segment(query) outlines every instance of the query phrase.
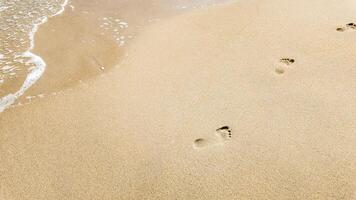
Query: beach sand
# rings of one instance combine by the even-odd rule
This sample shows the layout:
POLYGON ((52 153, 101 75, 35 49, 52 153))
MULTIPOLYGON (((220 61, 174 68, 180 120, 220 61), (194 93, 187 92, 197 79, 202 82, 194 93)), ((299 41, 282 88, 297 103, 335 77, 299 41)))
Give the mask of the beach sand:
MULTIPOLYGON (((0 116, 0 199, 12 200, 87 199, 244 199, 356 200, 356 48, 356 29, 345 24, 356 21, 356 2, 351 0, 338 1, 310 0, 291 1, 287 0, 241 0, 237 2, 198 9, 163 19, 142 28, 126 49, 119 65, 105 72, 87 79, 81 84, 69 84, 61 95, 51 96, 37 100, 28 105, 6 110, 0 116)), ((80 55, 71 61, 80 63, 84 53, 79 43, 73 42, 70 54, 80 55)), ((52 59, 54 66, 69 62, 66 55, 52 59)), ((56 73, 44 75, 41 86, 58 74, 65 77, 58 68, 56 73)), ((118 62, 108 51, 103 50, 101 60, 113 59, 107 63, 118 62)), ((110 42, 102 41, 103 49, 114 49, 114 55, 121 53, 110 46, 110 42)), ((76 76, 80 79, 86 73, 79 71, 76 76)), ((36 42, 41 43, 41 37, 37 36, 36 42)), ((58 78, 59 89, 63 82, 58 78)), ((66 38, 57 37, 60 42, 66 38)))

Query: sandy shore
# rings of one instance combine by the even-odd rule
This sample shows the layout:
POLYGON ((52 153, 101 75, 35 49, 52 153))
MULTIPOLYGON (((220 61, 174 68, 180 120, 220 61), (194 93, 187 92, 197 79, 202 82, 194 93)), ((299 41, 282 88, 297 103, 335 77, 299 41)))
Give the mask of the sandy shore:
POLYGON ((356 68, 355 55, 356 29, 345 24, 356 21, 356 2, 351 0, 335 1, 242 0, 235 3, 196 10, 152 24, 138 34, 126 51, 128 55, 121 64, 95 78, 91 78, 60 95, 43 98, 29 105, 8 110, 0 114, 0 197, 7 200, 90 199, 249 199, 356 200, 356 68), (336 31, 339 27, 344 27, 343 31, 336 31))

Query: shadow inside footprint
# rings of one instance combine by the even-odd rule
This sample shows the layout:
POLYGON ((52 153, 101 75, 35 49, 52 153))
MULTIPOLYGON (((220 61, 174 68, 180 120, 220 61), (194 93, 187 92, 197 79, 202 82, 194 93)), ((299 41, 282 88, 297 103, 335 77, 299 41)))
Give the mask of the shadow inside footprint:
POLYGON ((346 26, 349 28, 356 29, 356 24, 354 23, 348 23, 346 26))
POLYGON ((204 138, 200 138, 195 140, 193 145, 194 147, 194 148, 198 149, 206 147, 208 144, 207 140, 203 139, 204 138))
POLYGON ((285 70, 282 68, 276 68, 275 71, 275 73, 280 75, 285 73, 285 70))
POLYGON ((284 64, 289 65, 293 64, 295 61, 295 59, 289 58, 282 58, 281 57, 280 62, 284 64))

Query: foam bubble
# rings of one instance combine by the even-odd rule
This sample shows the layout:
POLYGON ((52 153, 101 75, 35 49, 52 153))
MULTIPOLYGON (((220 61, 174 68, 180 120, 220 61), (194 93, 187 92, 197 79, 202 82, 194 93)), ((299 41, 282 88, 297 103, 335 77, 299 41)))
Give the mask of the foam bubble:
POLYGON ((105 34, 104 32, 106 32, 110 33, 117 42, 118 46, 121 47, 125 45, 125 41, 126 37, 124 35, 125 31, 129 26, 128 22, 126 22, 121 19, 116 18, 112 17, 104 17, 102 18, 101 19, 102 23, 101 23, 100 27, 104 29, 104 30, 105 31, 100 34, 102 35, 106 35, 105 34))

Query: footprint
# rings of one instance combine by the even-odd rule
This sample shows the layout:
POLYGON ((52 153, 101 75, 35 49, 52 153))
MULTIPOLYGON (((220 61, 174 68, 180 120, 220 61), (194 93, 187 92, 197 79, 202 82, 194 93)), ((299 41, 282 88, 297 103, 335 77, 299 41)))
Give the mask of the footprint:
POLYGON ((281 57, 280 62, 284 64, 289 65, 293 64, 295 61, 295 59, 287 58, 282 58, 281 57))
POLYGON ((336 30, 339 32, 344 32, 346 29, 343 27, 338 27, 336 30))
POLYGON ((195 140, 194 139, 193 146, 196 149, 201 149, 210 146, 222 144, 227 141, 232 139, 232 131, 230 127, 228 126, 223 126, 223 127, 216 129, 216 133, 214 138, 213 139, 209 139, 199 138, 195 140))
POLYGON ((343 32, 351 29, 356 30, 356 24, 354 23, 350 23, 346 24, 344 27, 340 27, 336 28, 336 31, 341 32, 343 32))
POLYGON ((352 29, 356 29, 356 24, 354 23, 349 23, 345 26, 352 29))
POLYGON ((224 126, 216 130, 216 133, 219 138, 223 141, 224 141, 228 140, 232 138, 232 132, 229 126, 224 126))
POLYGON ((284 74, 286 70, 284 69, 287 67, 295 63, 295 59, 291 58, 281 58, 279 61, 280 63, 275 70, 275 73, 279 75, 280 75, 284 74))
POLYGON ((195 140, 193 145, 194 147, 194 148, 198 149, 206 147, 209 143, 208 142, 208 141, 202 138, 197 139, 195 140))
POLYGON ((275 73, 280 75, 283 74, 284 74, 285 70, 283 68, 279 67, 275 69, 275 73))

